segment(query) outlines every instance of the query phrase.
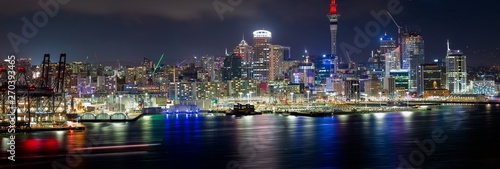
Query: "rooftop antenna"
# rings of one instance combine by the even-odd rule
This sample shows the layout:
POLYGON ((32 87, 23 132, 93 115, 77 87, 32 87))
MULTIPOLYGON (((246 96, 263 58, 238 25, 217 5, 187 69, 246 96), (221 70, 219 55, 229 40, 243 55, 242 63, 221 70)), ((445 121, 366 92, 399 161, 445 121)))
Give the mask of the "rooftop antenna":
POLYGON ((450 51, 450 43, 448 38, 447 41, 447 50, 450 51))

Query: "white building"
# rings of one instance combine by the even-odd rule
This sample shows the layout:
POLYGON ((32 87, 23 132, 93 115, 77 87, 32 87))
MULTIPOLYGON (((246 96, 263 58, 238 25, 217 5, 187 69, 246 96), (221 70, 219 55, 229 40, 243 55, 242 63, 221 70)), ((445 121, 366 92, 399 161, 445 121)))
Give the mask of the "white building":
POLYGON ((451 50, 449 46, 449 41, 448 44, 448 49, 446 59, 447 84, 448 82, 447 89, 452 93, 460 94, 461 93, 467 93, 467 75, 466 60, 466 56, 459 50, 451 50))

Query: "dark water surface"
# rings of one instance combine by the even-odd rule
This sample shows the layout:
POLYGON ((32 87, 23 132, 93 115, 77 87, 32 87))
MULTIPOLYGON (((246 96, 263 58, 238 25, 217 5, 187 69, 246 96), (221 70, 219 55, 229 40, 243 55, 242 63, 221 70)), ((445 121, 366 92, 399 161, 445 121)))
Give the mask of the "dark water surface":
POLYGON ((6 161, 8 135, 2 134, 1 156, 0 168, 136 168, 140 169, 161 168, 290 168, 469 168, 500 168, 500 105, 445 105, 426 112, 404 112, 344 115, 320 118, 268 115, 238 117, 206 115, 160 115, 146 116, 135 122, 121 123, 86 123, 87 131, 83 132, 58 131, 48 132, 22 133, 16 134, 16 162, 6 161), (101 149, 81 149, 96 146, 105 146, 101 149))

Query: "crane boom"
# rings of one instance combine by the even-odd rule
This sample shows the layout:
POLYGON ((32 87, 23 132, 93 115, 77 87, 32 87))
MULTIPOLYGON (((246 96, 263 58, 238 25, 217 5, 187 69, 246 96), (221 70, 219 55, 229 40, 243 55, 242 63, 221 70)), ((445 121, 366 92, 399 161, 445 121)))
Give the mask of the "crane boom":
POLYGON ((390 13, 391 12, 387 12, 387 13, 394 23, 398 28, 399 30, 401 28, 397 23, 393 17, 390 13))
POLYGON ((187 61, 189 59, 186 59, 180 62, 178 62, 176 66, 178 67, 187 61))
POLYGON ((163 58, 164 56, 164 54, 162 54, 160 58, 153 71, 153 75, 154 75, 163 58))
POLYGON ((390 13, 391 12, 387 12, 387 13, 397 27, 398 29, 398 42, 400 62, 400 66, 402 66, 402 61, 401 56, 403 55, 402 50, 402 40, 401 31, 402 27, 398 25, 396 21, 390 13))

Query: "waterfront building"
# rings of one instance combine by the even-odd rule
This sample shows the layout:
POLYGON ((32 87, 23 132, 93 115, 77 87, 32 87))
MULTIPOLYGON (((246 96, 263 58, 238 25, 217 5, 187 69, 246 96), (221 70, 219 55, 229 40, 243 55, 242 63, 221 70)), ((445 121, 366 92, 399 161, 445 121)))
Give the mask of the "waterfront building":
POLYGON ((418 73, 417 80, 418 78, 417 85, 418 83, 417 89, 417 93, 422 94, 423 94, 425 90, 434 89, 432 90, 441 89, 442 83, 442 78, 443 74, 441 66, 437 64, 422 64, 419 68, 418 73))
POLYGON ((396 91, 395 79, 394 77, 389 75, 389 76, 384 77, 383 90, 388 92, 391 93, 395 93, 396 91))
POLYGON ((255 80, 247 79, 235 79, 227 81, 227 91, 228 89, 227 95, 230 97, 241 97, 245 96, 249 93, 251 93, 255 95, 258 91, 259 85, 260 84, 259 81, 255 80))
POLYGON ((409 82, 410 78, 408 70, 391 70, 390 73, 390 77, 391 75, 394 79, 395 83, 395 88, 401 88, 407 91, 409 90, 409 82))
POLYGON ((433 97, 437 97, 444 98, 450 96, 450 91, 446 89, 426 89, 425 91, 424 89, 423 97, 426 98, 433 97))
POLYGON ((447 88, 452 93, 456 94, 463 93, 467 93, 467 71, 466 56, 459 50, 452 50, 450 49, 449 40, 448 43, 448 47, 446 59, 446 63, 447 83, 448 83, 447 88))
POLYGON ((364 93, 369 97, 377 97, 379 94, 379 92, 382 92, 382 84, 380 80, 376 75, 371 75, 369 79, 364 82, 364 93))
POLYGON ((355 78, 348 78, 344 80, 344 92, 346 100, 351 100, 353 99, 358 100, 360 97, 360 84, 359 79, 355 78))
POLYGON ((169 83, 169 99, 172 100, 182 100, 180 101, 192 100, 196 99, 195 92, 196 91, 192 89, 196 89, 194 85, 196 83, 186 82, 178 82, 174 83, 173 82, 169 83))
POLYGON ((227 83, 221 82, 196 82, 195 85, 196 88, 195 93, 197 100, 204 100, 215 99, 219 100, 219 98, 223 98, 227 96, 228 96, 227 83))
POLYGON ((471 86, 473 86, 473 94, 482 94, 490 96, 495 96, 497 93, 496 88, 496 84, 493 76, 488 76, 484 75, 477 78, 473 81, 471 81, 471 86))

